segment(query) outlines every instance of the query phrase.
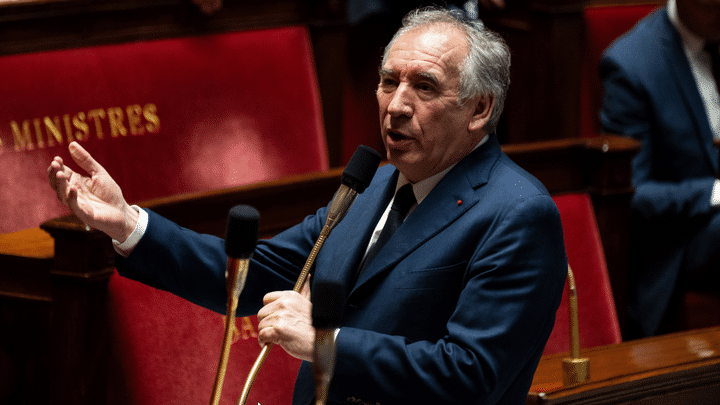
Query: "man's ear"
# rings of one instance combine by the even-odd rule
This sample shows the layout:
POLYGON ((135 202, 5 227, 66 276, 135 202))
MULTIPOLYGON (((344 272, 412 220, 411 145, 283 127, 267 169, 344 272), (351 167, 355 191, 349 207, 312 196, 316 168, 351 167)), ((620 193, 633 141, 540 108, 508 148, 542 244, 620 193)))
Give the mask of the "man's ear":
POLYGON ((469 132, 474 132, 482 129, 489 120, 495 105, 495 100, 493 96, 489 95, 484 95, 479 97, 478 98, 473 113, 468 124, 468 128, 469 132))

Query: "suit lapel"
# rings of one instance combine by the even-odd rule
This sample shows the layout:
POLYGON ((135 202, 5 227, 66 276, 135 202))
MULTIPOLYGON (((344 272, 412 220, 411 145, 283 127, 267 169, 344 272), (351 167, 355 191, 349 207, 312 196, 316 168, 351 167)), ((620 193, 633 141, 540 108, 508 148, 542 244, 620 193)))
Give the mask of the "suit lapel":
POLYGON ((332 249, 322 250, 317 259, 317 269, 323 269, 323 273, 315 274, 314 281, 321 280, 341 283, 349 289, 354 282, 358 266, 363 257, 373 231, 383 212, 393 195, 397 181, 398 172, 390 166, 379 170, 370 188, 364 193, 358 196, 348 213, 332 232, 326 241, 326 245, 333 245, 332 249))
POLYGON ((665 32, 661 39, 664 49, 664 53, 667 65, 672 72, 669 76, 675 80, 684 101, 688 106, 692 117, 694 132, 700 139, 700 143, 707 157, 713 173, 718 173, 718 165, 717 152, 713 145, 713 137, 702 99, 698 91, 696 83, 683 48, 680 36, 672 25, 666 12, 662 12, 662 16, 665 32))
POLYGON ((353 294, 371 279, 390 269, 397 263, 461 216, 477 203, 478 199, 475 189, 486 183, 491 169, 500 154, 500 148, 495 136, 491 136, 486 143, 460 162, 449 172, 445 176, 407 218, 360 277, 351 289, 353 294))

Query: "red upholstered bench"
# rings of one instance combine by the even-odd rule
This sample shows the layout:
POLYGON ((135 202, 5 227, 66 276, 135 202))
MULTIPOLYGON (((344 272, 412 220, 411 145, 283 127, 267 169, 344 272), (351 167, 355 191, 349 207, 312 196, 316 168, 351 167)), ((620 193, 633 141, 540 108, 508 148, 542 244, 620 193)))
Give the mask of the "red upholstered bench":
POLYGON ((656 3, 642 4, 599 6, 585 7, 584 18, 586 26, 586 43, 581 82, 581 136, 588 137, 597 135, 600 130, 598 114, 602 96, 602 88, 599 75, 599 61, 604 50, 618 37, 630 29, 640 20, 658 7, 656 3))
MULTIPOLYGON (((578 312, 580 339, 580 348, 586 348, 617 343, 621 343, 621 333, 597 223, 589 195, 582 193, 557 194, 553 198, 559 210, 562 222, 568 262, 574 274, 578 299, 578 312)), ((568 303, 568 285, 566 284, 562 302, 557 312, 555 325, 544 351, 544 355, 570 351, 570 335, 568 303)))
MULTIPOLYGON (((66 148, 72 139, 81 142, 118 182, 129 202, 211 190, 328 169, 328 160, 318 88, 308 33, 304 27, 280 28, 8 56, 0 58, 3 95, 0 99, 0 186, 0 234, 35 227, 45 220, 69 213, 57 200, 47 184, 45 169, 55 154, 72 163, 66 148)), ((135 405, 209 403, 222 341, 223 318, 219 315, 115 274, 110 278, 108 314, 110 322, 109 403, 135 405)), ((272 352, 250 395, 250 403, 289 403, 299 362, 277 349, 272 352)), ((253 317, 236 320, 243 336, 233 347, 223 392, 223 403, 236 403, 247 374, 259 350, 256 338, 257 319, 253 317)))
POLYGON ((0 204, 0 234, 35 227, 45 220, 67 213, 48 189, 45 170, 53 156, 60 155, 68 160, 67 143, 77 139, 104 165, 122 187, 128 201, 138 201, 165 196, 244 184, 294 174, 327 169, 328 161, 316 75, 307 30, 302 27, 283 28, 105 46, 0 57, 3 96, 0 100, 0 204))
MULTIPOLYGON (((221 351, 224 327, 223 319, 220 315, 170 294, 115 275, 110 279, 109 290, 110 342, 111 352, 109 376, 108 405, 138 405, 203 404, 210 403, 214 380, 221 351)), ((279 346, 271 351, 250 392, 247 404, 290 404, 295 379, 301 362, 286 354, 279 346)), ((241 333, 238 341, 231 346, 230 358, 223 386, 221 404, 237 404, 248 373, 260 350, 257 340, 257 317, 237 318, 236 323, 241 333)))

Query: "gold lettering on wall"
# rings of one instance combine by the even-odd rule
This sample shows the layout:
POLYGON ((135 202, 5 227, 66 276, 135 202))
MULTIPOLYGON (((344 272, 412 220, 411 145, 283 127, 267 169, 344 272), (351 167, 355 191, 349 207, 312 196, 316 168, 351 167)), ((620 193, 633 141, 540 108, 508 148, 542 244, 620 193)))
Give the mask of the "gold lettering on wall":
POLYGON ((145 131, 144 127, 142 125, 142 115, 143 111, 141 106, 138 104, 127 106, 126 110, 129 130, 131 135, 143 135, 145 131))
POLYGON ((73 126, 79 130, 75 132, 75 138, 79 141, 83 141, 89 138, 89 126, 86 121, 86 117, 84 112, 80 112, 73 117, 73 126))
POLYGON ((114 107, 107 110, 110 127, 111 131, 111 137, 116 138, 119 136, 126 136, 127 132, 126 128, 122 124, 124 118, 124 114, 122 109, 118 107, 114 107))
POLYGON ((249 317, 243 317, 239 319, 240 323, 240 327, 241 337, 244 341, 252 338, 257 338, 257 333, 249 317))
POLYGON ((45 125, 46 131, 48 135, 48 147, 56 146, 55 141, 59 144, 63 144, 62 134, 60 130, 59 120, 58 117, 54 117, 54 120, 52 120, 46 116, 43 120, 45 125))
POLYGON ((40 119, 35 118, 33 121, 37 141, 37 145, 40 149, 45 147, 45 143, 43 139, 41 125, 40 119))
POLYGON ((12 120, 11 125, 11 129, 13 134, 13 138, 15 147, 15 151, 27 150, 31 150, 35 148, 32 139, 30 132, 28 120, 22 123, 22 131, 16 122, 12 120))
POLYGON ((104 109, 93 109, 88 112, 88 118, 95 122, 95 128, 98 139, 103 139, 104 135, 102 129, 102 119, 105 119, 106 115, 104 109))
POLYGON ((155 104, 150 103, 145 105, 143 109, 143 117, 149 122, 145 126, 148 132, 157 133, 160 129, 160 122, 159 117, 157 114, 157 108, 155 104))
MULTIPOLYGON (((72 114, 52 115, 22 120, 13 120, 9 123, 11 138, 9 134, 4 141, 0 135, 0 154, 5 153, 5 145, 12 144, 15 152, 20 152, 57 146, 69 143, 75 140, 84 141, 94 137, 102 141, 108 132, 111 138, 126 137, 128 133, 132 136, 138 136, 150 133, 158 133, 160 129, 160 118, 155 104, 148 103, 143 106, 139 104, 133 104, 124 108, 120 107, 97 108, 72 114)), ((1 136, 5 131, 0 131, 1 136)))
POLYGON ((63 117, 63 122, 68 143, 69 143, 73 141, 73 137, 72 132, 70 121, 70 115, 68 114, 64 114, 63 117))

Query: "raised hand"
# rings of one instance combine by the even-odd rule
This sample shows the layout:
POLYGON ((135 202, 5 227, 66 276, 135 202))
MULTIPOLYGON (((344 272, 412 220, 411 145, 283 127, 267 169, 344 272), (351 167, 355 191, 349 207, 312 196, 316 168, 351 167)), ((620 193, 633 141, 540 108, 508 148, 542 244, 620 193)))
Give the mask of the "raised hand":
POLYGON ((66 165, 60 157, 55 157, 47 169, 50 185, 54 189, 58 199, 67 205, 77 217, 86 224, 107 234, 114 239, 122 242, 129 236, 137 223, 138 213, 128 205, 123 196, 120 188, 103 167, 81 146, 76 141, 69 144, 69 151, 74 161, 87 175, 76 172, 66 165))

